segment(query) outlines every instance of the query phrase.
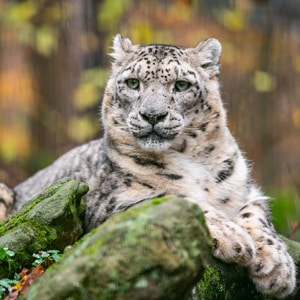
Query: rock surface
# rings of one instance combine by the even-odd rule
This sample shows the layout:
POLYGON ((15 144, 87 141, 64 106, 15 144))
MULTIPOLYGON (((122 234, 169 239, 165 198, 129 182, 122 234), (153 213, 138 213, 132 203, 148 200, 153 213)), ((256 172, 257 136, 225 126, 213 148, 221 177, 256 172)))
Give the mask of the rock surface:
POLYGON ((202 213, 196 205, 176 197, 161 199, 152 199, 131 208, 125 212, 115 215, 102 225, 91 232, 65 254, 64 258, 43 275, 38 282, 31 287, 23 299, 41 299, 45 300, 56 299, 106 299, 123 300, 148 299, 184 299, 200 277, 211 256, 211 242, 207 231, 202 213))
MULTIPOLYGON (((226 264, 212 257, 212 245, 201 210, 195 205, 175 195, 146 201, 112 217, 103 224, 84 236, 66 252, 60 261, 52 267, 38 280, 33 284, 21 299, 62 300, 66 299, 129 300, 145 299, 204 300, 239 299, 264 300, 270 299, 256 291, 245 269, 233 264, 226 264)), ((0 247, 6 247, 15 252, 14 262, 9 269, 6 262, 0 263, 0 278, 6 277, 32 260, 32 254, 41 250, 58 249, 62 250, 67 246, 74 243, 82 234, 82 225, 80 216, 83 216, 84 206, 81 199, 88 189, 86 185, 72 179, 63 179, 46 189, 42 194, 26 203, 20 211, 8 220, 0 224, 0 247)), ((284 238, 299 269, 300 265, 300 244, 284 238)), ((291 296, 285 299, 300 300, 300 288, 291 296)), ((298 271, 298 287, 300 278, 298 271)))
POLYGON ((8 277, 22 268, 33 260, 32 254, 41 250, 54 249, 63 251, 65 247, 73 243, 81 236, 83 231, 80 217, 84 212, 84 205, 82 201, 82 197, 88 190, 87 185, 76 180, 67 178, 60 180, 43 191, 40 195, 29 201, 14 215, 4 222, 0 223, 0 247, 6 247, 16 253, 10 265, 7 261, 0 261, 0 278, 8 277))

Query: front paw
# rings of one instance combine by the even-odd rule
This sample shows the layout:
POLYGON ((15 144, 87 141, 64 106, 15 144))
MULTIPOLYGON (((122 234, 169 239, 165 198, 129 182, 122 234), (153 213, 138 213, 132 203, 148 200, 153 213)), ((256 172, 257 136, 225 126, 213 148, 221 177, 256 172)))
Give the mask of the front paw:
POLYGON ((4 220, 7 216, 10 209, 13 205, 14 199, 14 195, 13 191, 9 188, 3 183, 0 183, 0 221, 4 220))
POLYGON ((268 238, 261 237, 261 242, 257 243, 256 256, 249 266, 250 272, 257 289, 262 293, 271 295, 278 298, 283 298, 292 293, 295 287, 295 278, 296 274, 295 267, 293 260, 287 251, 284 243, 277 237, 268 238))
POLYGON ((215 222, 211 222, 207 220, 208 228, 213 239, 214 251, 214 256, 219 259, 229 263, 233 262, 245 266, 249 265, 255 256, 255 249, 254 244, 249 234, 240 227, 231 221, 227 221, 223 223, 215 222))

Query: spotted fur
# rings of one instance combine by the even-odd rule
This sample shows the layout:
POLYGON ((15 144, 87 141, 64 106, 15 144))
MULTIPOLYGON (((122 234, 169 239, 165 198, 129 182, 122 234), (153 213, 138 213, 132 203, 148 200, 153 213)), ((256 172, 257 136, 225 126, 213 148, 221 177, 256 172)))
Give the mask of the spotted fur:
POLYGON ((127 38, 117 35, 114 41, 113 62, 111 74, 105 92, 102 107, 102 117, 105 135, 103 139, 94 141, 74 149, 60 158, 50 166, 14 188, 15 198, 14 210, 18 210, 25 201, 39 192, 47 185, 62 177, 72 176, 88 183, 90 190, 86 197, 87 207, 85 227, 87 231, 100 224, 112 214, 125 209, 145 199, 160 195, 171 194, 182 195, 200 206, 204 212, 209 230, 214 242, 214 256, 227 262, 235 262, 247 267, 254 282, 261 292, 280 298, 284 297, 292 292, 295 286, 295 268, 293 260, 287 252, 286 246, 277 235, 271 222, 267 204, 267 199, 251 180, 246 162, 237 144, 226 126, 226 113, 221 100, 219 86, 219 63, 221 52, 221 44, 215 39, 209 39, 201 42, 194 48, 187 48, 165 45, 151 45, 145 46, 135 45, 127 38))
POLYGON ((8 211, 12 208, 14 201, 14 192, 8 186, 3 183, 0 183, 0 221, 6 218, 7 211, 8 211))

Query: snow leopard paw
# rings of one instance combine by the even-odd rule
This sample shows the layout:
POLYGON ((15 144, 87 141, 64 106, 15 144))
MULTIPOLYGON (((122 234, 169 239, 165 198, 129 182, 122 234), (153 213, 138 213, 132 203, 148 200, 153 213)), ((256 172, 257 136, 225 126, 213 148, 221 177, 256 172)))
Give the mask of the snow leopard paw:
POLYGON ((239 226, 231 221, 222 219, 220 219, 220 216, 209 216, 209 213, 204 213, 206 218, 206 222, 211 236, 213 240, 214 252, 214 256, 219 259, 223 261, 231 263, 232 262, 237 263, 243 266, 249 265, 255 256, 255 247, 253 242, 249 234, 239 226))
POLYGON ((259 240, 255 241, 256 247, 256 255, 249 267, 252 278, 258 290, 264 294, 268 294, 278 298, 283 298, 292 293, 295 287, 295 276, 296 272, 293 260, 286 250, 286 246, 278 236, 263 236, 261 233, 259 240))

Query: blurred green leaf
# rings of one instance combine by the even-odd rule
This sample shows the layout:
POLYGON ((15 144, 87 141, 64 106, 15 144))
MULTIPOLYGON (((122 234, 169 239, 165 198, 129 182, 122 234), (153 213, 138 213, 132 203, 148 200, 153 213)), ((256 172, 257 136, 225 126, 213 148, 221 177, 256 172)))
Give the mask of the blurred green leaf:
POLYGON ((74 99, 76 107, 82 110, 96 105, 102 97, 102 93, 107 80, 108 74, 108 70, 96 68, 92 69, 84 70, 82 77, 81 83, 77 89, 76 88, 74 99))
POLYGON ((10 3, 7 10, 7 13, 2 15, 2 17, 6 23, 16 24, 21 23, 23 23, 29 21, 32 16, 36 13, 38 6, 34 1, 22 1, 24 2, 14 3, 10 3))
POLYGON ((87 83, 81 84, 75 93, 75 106, 79 109, 84 109, 90 107, 94 105, 98 102, 100 96, 99 93, 98 87, 96 86, 91 82, 87 83))
POLYGON ((253 77, 253 82, 255 89, 259 92, 271 92, 275 87, 275 78, 269 73, 264 71, 256 70, 253 77))
POLYGON ((247 26, 247 18, 245 13, 240 10, 234 9, 223 9, 218 11, 217 15, 219 20, 224 24, 224 26, 231 30, 238 31, 242 30, 243 29, 247 26))
POLYGON ((121 15, 130 7, 132 1, 130 0, 121 0, 123 1, 115 0, 104 0, 101 5, 99 11, 98 9, 98 13, 97 17, 100 28, 112 28, 117 24, 119 23, 121 15))
POLYGON ((88 117, 90 116, 85 116, 83 117, 75 117, 71 119, 68 125, 68 133, 71 138, 75 141, 81 143, 86 140, 90 138, 94 137, 99 130, 99 126, 97 124, 97 120, 93 120, 95 119, 88 117))
POLYGON ((43 55, 48 56, 57 48, 58 42, 58 31, 54 27, 46 26, 42 26, 38 28, 37 28, 35 32, 35 43, 36 49, 39 53, 43 55))

